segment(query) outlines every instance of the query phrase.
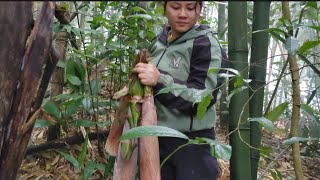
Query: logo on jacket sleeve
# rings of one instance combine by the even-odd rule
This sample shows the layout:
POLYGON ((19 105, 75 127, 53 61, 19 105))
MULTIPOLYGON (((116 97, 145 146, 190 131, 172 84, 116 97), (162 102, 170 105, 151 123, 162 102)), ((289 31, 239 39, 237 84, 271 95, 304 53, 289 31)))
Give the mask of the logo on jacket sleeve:
POLYGON ((172 61, 169 66, 172 68, 177 69, 179 68, 180 60, 181 62, 181 57, 179 56, 180 57, 175 57, 173 54, 173 58, 172 61))

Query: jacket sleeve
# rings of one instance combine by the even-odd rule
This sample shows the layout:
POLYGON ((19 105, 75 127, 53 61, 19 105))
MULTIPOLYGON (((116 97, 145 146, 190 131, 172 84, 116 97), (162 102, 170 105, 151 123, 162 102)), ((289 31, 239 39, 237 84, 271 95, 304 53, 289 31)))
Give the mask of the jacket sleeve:
MULTIPOLYGON (((155 98, 164 105, 169 108, 175 108, 181 112, 185 114, 190 114, 194 115, 197 110, 197 103, 200 93, 207 90, 214 92, 217 84, 217 74, 221 64, 221 51, 219 43, 216 38, 210 35, 207 35, 196 38, 193 42, 193 46, 190 65, 190 71, 188 77, 186 81, 182 81, 173 77, 165 71, 160 71, 160 78, 157 84, 154 89, 156 94, 163 88, 167 87, 171 89, 170 92, 156 95, 155 98), (211 73, 208 74, 208 70, 212 68, 218 69, 211 73)), ((211 104, 214 104, 216 96, 213 95, 211 104)))

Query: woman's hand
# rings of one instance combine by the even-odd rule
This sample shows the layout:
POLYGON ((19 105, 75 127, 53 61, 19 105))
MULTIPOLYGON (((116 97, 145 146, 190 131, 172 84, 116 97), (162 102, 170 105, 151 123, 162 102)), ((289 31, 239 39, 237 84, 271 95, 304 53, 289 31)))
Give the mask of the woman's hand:
POLYGON ((159 80, 160 74, 159 70, 152 64, 139 63, 134 67, 133 72, 138 73, 138 78, 139 76, 140 82, 144 85, 151 86, 155 86, 159 80))

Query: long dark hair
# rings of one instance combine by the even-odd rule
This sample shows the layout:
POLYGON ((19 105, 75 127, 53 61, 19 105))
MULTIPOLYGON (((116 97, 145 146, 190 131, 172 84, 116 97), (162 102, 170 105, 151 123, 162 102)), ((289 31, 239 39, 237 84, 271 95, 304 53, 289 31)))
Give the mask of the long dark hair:
MULTIPOLYGON (((200 6, 200 10, 201 10, 203 5, 203 1, 202 0, 198 0, 196 1, 200 6)), ((167 0, 163 1, 164 12, 165 10, 166 12, 166 7, 168 0, 167 0)))

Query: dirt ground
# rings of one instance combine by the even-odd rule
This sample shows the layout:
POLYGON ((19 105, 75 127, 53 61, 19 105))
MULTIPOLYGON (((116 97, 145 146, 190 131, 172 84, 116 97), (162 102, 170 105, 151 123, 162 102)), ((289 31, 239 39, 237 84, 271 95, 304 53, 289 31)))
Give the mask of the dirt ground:
MULTIPOLYGON (((48 150, 33 154, 25 157, 18 173, 17 178, 19 180, 38 180, 51 179, 58 180, 81 179, 81 173, 70 164, 58 151, 61 151, 69 153, 77 157, 81 151, 81 145, 72 145, 58 150, 48 150)), ((272 151, 269 158, 261 158, 258 177, 262 174, 264 174, 262 179, 268 180, 273 178, 270 172, 270 170, 274 171, 275 169, 280 172, 285 180, 289 180, 294 179, 294 171, 291 153, 291 148, 286 149, 279 144, 286 138, 281 135, 276 133, 272 134, 264 130, 262 132, 262 144, 272 146, 272 151), (277 158, 272 167, 270 164, 274 158, 277 158), (267 168, 269 171, 265 172, 267 168)), ((320 157, 312 157, 302 156, 302 161, 305 178, 311 180, 320 179, 320 157)), ((101 163, 96 166, 96 170, 90 179, 103 179, 104 169, 103 164, 107 163, 105 159, 101 158, 98 154, 96 146, 96 141, 91 141, 89 145, 87 159, 94 159, 96 163, 101 163)), ((46 128, 36 128, 32 134, 31 143, 36 144, 43 143, 46 137, 46 128)), ((219 159, 221 173, 219 179, 222 180, 230 180, 229 161, 224 161, 219 159)), ((228 140, 225 135, 225 131, 219 128, 219 125, 216 129, 217 139, 224 143, 228 143, 228 140)))

